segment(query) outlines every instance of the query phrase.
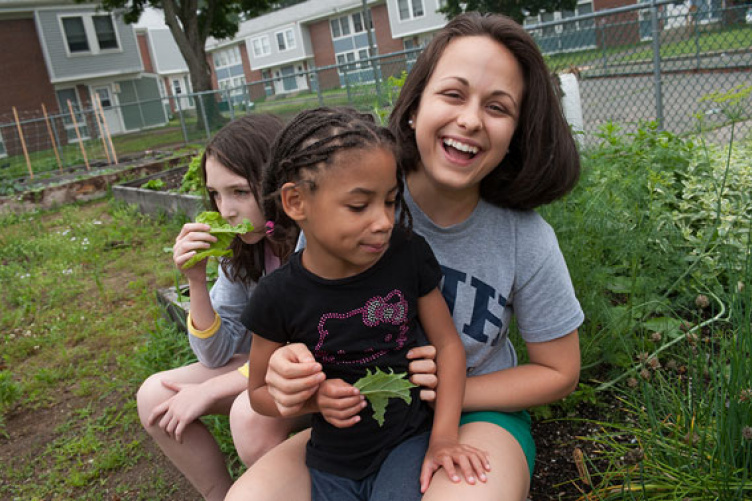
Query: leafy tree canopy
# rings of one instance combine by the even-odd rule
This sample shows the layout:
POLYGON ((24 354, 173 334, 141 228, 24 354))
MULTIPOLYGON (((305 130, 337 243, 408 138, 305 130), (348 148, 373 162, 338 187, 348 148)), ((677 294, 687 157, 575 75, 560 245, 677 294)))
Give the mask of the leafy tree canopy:
POLYGON ((553 12, 559 10, 574 10, 578 0, 463 0, 447 0, 446 6, 439 11, 443 13, 450 19, 463 12, 477 11, 483 13, 500 13, 509 17, 522 24, 526 16, 534 16, 542 12, 553 12))

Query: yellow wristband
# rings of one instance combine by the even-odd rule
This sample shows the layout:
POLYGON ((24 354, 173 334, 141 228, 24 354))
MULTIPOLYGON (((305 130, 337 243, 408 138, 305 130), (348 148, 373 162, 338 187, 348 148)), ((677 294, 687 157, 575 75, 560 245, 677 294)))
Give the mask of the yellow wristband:
POLYGON ((237 369, 245 378, 249 378, 249 362, 245 362, 242 366, 237 369))
POLYGON ((205 330, 198 330, 194 327, 189 310, 186 323, 189 333, 194 336, 201 339, 206 339, 213 336, 218 330, 221 324, 221 319, 219 315, 215 312, 215 318, 211 326, 210 326, 205 330))

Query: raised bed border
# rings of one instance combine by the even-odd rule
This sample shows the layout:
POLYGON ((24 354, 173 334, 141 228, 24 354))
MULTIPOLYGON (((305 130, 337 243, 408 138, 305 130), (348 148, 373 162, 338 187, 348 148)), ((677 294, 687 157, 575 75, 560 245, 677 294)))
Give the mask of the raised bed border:
POLYGON ((109 189, 122 180, 151 174, 175 167, 188 162, 196 154, 192 152, 144 162, 112 172, 65 183, 19 194, 0 197, 0 213, 15 212, 27 212, 40 209, 51 209, 63 205, 76 202, 83 202, 105 197, 109 189))

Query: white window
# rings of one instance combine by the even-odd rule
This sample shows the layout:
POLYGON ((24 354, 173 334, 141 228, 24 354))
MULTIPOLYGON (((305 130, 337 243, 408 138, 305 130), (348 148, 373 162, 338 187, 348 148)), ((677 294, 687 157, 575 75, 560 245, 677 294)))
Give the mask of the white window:
POLYGON ((277 33, 276 32, 276 36, 278 48, 279 51, 284 51, 292 49, 296 47, 294 33, 292 29, 288 29, 277 33))
POLYGON ((98 43, 100 50, 115 49, 119 49, 117 37, 114 24, 110 15, 98 15, 92 17, 94 27, 98 43))
POLYGON ((62 19, 63 26, 69 52, 74 53, 89 52, 90 50, 84 24, 83 17, 68 17, 62 19))
POLYGON ((227 49, 216 51, 213 55, 214 64, 216 69, 239 65, 242 64, 239 46, 234 46, 227 49))
POLYGON ((402 21, 424 16, 424 11, 423 4, 422 0, 398 0, 398 7, 400 19, 402 21))
POLYGON ((330 22, 332 33, 332 38, 338 38, 351 35, 350 22, 350 16, 342 16, 342 17, 331 19, 330 22))
POLYGON ((110 92, 108 87, 101 87, 96 89, 96 93, 98 94, 101 105, 104 108, 112 108, 112 102, 110 92))
POLYGON ((117 31, 111 15, 92 15, 66 16, 60 17, 60 22, 65 40, 68 54, 95 54, 107 51, 120 51, 120 45, 117 31))
POLYGON ((337 56, 337 62, 339 66, 339 71, 352 71, 356 69, 354 62, 356 57, 354 52, 338 53, 337 56), (345 64, 350 63, 352 64, 345 64))
POLYGON ((369 30, 373 29, 371 14, 370 9, 367 9, 365 16, 365 23, 363 23, 363 17, 361 12, 357 12, 352 14, 351 18, 353 27, 353 33, 358 33, 363 32, 367 29, 369 30))
POLYGON ((352 15, 353 27, 353 31, 354 33, 358 33, 364 31, 364 27, 362 21, 362 17, 360 13, 356 13, 352 15))
POLYGON ((266 34, 262 36, 258 37, 251 40, 254 57, 261 57, 269 55, 271 53, 270 46, 269 38, 266 34))
POLYGON ((6 150, 2 134, 2 132, 0 129, 0 158, 8 157, 7 156, 7 150, 6 150))
POLYGON ((354 71, 358 69, 368 69, 372 67, 369 61, 369 53, 368 49, 359 49, 361 50, 339 53, 336 55, 339 73, 354 71))
POLYGON ((173 94, 175 95, 179 95, 183 93, 181 79, 173 79, 172 83, 173 85, 173 94))

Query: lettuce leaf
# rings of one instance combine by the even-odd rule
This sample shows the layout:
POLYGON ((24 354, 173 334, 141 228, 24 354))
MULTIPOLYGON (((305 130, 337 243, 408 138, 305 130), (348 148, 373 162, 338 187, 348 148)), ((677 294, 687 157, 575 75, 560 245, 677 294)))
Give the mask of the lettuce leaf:
POLYGON ((374 419, 378 422, 379 426, 383 426, 385 419, 386 406, 390 398, 401 398, 405 403, 410 404, 412 400, 410 389, 416 386, 406 379, 407 373, 396 374, 391 371, 388 374, 377 367, 373 373, 366 369, 367 375, 355 382, 354 386, 359 389, 361 394, 365 396, 373 408, 374 412, 374 419))
POLYGON ((185 263, 184 268, 189 268, 196 265, 199 262, 209 257, 232 257, 232 251, 228 248, 235 236, 247 233, 253 230, 252 224, 246 219, 240 224, 236 226, 232 226, 223 219, 219 212, 210 211, 206 211, 197 215, 196 222, 206 224, 211 227, 209 233, 215 236, 218 239, 207 249, 200 251, 185 263))

